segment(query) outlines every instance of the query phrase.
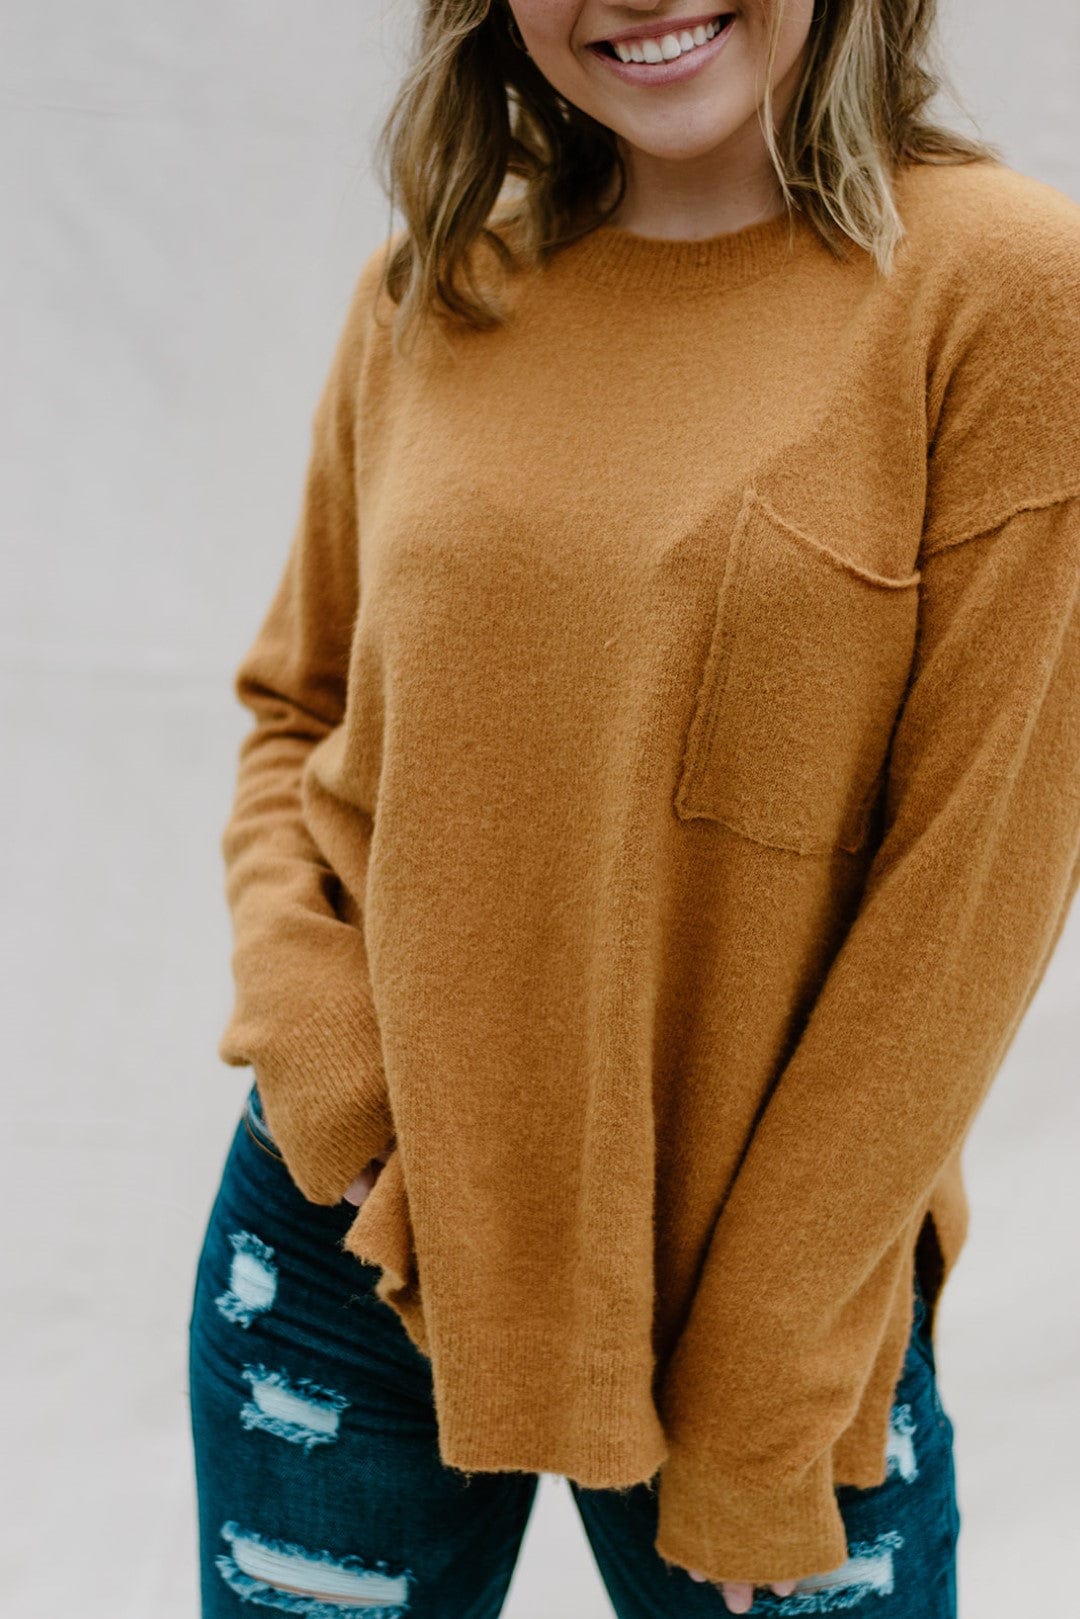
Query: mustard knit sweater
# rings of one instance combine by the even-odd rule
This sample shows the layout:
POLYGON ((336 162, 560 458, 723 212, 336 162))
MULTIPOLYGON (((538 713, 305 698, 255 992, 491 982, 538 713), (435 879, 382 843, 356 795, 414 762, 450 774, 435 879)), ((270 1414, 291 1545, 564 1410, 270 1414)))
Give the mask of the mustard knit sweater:
POLYGON ((219 1055, 254 1068, 270 1127, 302 1192, 330 1205, 375 1152, 393 1150, 344 1244, 381 1271, 377 1290, 432 1362, 442 1460, 457 1469, 554 1471, 595 1487, 658 1479, 660 1556, 718 1579, 763 1582, 837 1568, 849 1552, 833 1486, 883 1482, 890 1410, 911 1324, 913 1264, 934 1308, 968 1230, 959 1150, 1046 968, 1077 888, 1080 836, 1080 204, 999 162, 902 167, 894 191, 906 232, 888 277, 857 247, 837 259, 800 215, 792 239, 782 215, 706 241, 648 239, 604 226, 515 278, 478 250, 477 273, 499 283, 511 319, 501 330, 427 334, 407 357, 393 354, 380 244, 361 271, 316 411, 300 515, 279 584, 235 679, 256 723, 241 745, 235 800, 223 838, 236 996, 219 1055))

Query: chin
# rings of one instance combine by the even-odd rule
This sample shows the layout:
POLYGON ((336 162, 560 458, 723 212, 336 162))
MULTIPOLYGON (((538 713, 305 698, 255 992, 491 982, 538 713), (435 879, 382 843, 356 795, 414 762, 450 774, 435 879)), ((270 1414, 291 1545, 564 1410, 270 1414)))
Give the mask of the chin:
POLYGON ((637 152, 656 160, 675 163, 692 161, 704 158, 718 150, 732 135, 733 127, 726 123, 690 138, 685 135, 677 138, 655 131, 626 128, 618 130, 620 138, 637 152))

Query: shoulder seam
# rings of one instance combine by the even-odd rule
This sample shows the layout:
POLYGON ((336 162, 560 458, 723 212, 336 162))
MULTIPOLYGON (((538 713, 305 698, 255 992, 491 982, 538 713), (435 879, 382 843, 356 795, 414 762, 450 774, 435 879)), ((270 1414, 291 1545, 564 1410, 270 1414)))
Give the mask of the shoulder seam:
POLYGON ((1055 505, 1065 503, 1080 496, 1080 481, 1061 490, 1042 496, 1024 498, 989 521, 980 522, 974 527, 961 532, 920 551, 919 556, 920 563, 945 551, 954 549, 983 535, 998 529, 1022 511, 1043 509, 1055 505))

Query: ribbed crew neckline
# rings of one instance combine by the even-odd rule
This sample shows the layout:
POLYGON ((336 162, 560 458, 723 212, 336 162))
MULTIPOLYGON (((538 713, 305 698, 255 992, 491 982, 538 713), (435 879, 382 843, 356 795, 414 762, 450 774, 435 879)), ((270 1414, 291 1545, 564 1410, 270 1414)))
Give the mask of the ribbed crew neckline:
POLYGON ((806 214, 797 208, 789 218, 787 210, 725 233, 698 239, 646 237, 614 224, 601 224, 562 250, 591 281, 613 289, 663 293, 725 290, 743 286, 769 275, 805 253, 819 239, 806 214))

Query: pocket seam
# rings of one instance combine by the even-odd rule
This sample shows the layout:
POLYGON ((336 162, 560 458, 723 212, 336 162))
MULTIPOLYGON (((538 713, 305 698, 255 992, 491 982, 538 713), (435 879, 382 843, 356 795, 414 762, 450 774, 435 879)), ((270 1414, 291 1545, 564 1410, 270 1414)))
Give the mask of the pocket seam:
POLYGON ((840 570, 851 574, 862 582, 874 587, 900 591, 909 589, 921 580, 922 572, 917 568, 903 576, 884 575, 863 566, 795 526, 780 515, 767 499, 750 486, 745 502, 747 509, 755 505, 765 513, 769 521, 796 541, 831 563, 840 570))
POLYGON ((697 778, 712 745, 728 684, 733 661, 728 653, 731 643, 733 625, 737 623, 749 560, 749 548, 743 541, 743 532, 749 521, 750 504, 745 500, 732 539, 732 547, 720 586, 715 607, 716 618, 702 673, 694 714, 688 735, 683 776, 686 791, 680 786, 679 799, 688 801, 690 785, 698 785, 697 778), (715 678, 718 663, 722 657, 721 679, 715 678), (696 711, 701 704, 700 725, 696 711), (734 563, 734 578, 729 579, 734 563))

